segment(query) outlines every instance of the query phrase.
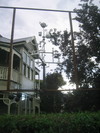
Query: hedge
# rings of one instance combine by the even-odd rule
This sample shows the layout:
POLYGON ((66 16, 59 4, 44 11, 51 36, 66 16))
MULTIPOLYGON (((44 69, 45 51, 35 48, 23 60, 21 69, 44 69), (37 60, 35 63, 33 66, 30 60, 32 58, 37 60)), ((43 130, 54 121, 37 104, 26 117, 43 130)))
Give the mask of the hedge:
POLYGON ((85 113, 80 112, 78 113, 73 113, 55 114, 45 114, 35 115, 31 115, 23 116, 25 115, 20 116, 10 115, 6 115, 0 116, 0 133, 100 133, 100 112, 83 112, 85 113))

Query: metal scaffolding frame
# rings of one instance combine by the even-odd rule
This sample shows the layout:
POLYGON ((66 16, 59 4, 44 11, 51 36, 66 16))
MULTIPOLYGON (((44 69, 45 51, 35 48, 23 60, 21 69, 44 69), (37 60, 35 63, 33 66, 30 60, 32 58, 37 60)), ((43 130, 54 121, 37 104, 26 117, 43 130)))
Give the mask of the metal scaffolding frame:
MULTIPOLYGON (((16 12, 18 9, 25 10, 33 10, 37 11, 52 12, 59 12, 68 13, 69 15, 70 28, 71 36, 72 47, 73 55, 73 63, 74 67, 75 79, 76 89, 78 89, 78 72, 76 60, 75 49, 74 43, 73 32, 73 27, 72 22, 71 13, 76 13, 73 11, 61 10, 47 9, 33 8, 18 7, 12 7, 0 6, 0 8, 11 9, 13 10, 12 22, 11 37, 10 45, 11 43, 10 48, 9 60, 8 73, 8 78, 7 87, 7 91, 10 91, 10 84, 11 70, 12 54, 13 44, 14 30, 15 24, 16 12)), ((45 82, 45 62, 42 61, 43 69, 43 79, 45 82)), ((17 89, 16 92, 18 91, 17 89)), ((27 92, 29 91, 28 89, 27 92)), ((23 91, 22 89, 21 91, 23 91)))

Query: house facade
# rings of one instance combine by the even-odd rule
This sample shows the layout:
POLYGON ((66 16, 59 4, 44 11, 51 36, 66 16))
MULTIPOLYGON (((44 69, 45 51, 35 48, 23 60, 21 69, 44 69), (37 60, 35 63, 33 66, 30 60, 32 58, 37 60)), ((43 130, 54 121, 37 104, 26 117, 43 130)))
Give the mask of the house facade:
MULTIPOLYGON (((9 115, 11 112, 21 114, 32 114, 39 113, 40 111, 40 99, 38 91, 39 91, 40 87, 40 83, 39 70, 35 65, 35 59, 39 58, 39 55, 34 53, 39 53, 37 44, 36 39, 34 36, 25 38, 17 39, 13 41, 12 56, 11 60, 12 60, 11 66, 10 81, 10 87, 9 92, 7 91, 8 77, 8 70, 9 72, 8 66, 9 62, 10 44, 10 40, 0 35, 0 102, 3 106, 4 103, 4 107, 7 108, 7 111, 9 115), (18 92, 13 90, 19 90, 18 92), (32 91, 27 91, 30 90, 32 91)), ((2 112, 2 108, 0 111, 1 112, 2 112)))

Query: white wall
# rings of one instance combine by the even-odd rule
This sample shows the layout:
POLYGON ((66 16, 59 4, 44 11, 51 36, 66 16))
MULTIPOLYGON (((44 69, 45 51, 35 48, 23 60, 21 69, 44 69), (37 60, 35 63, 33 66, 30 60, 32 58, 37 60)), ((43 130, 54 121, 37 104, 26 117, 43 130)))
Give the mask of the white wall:
POLYGON ((33 89, 34 87, 34 81, 30 80, 24 76, 22 76, 22 84, 21 82, 22 86, 22 89, 33 89))

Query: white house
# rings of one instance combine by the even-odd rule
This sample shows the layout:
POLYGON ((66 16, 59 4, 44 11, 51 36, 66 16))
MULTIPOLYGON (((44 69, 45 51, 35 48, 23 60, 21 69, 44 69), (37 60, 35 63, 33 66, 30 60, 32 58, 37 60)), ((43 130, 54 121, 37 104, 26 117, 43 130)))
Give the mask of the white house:
MULTIPOLYGON (((9 92, 5 90, 7 90, 8 76, 8 66, 9 62, 10 44, 10 39, 8 39, 0 35, 0 101, 2 101, 7 107, 8 114, 9 114, 15 110, 17 110, 17 113, 21 114, 22 113, 27 114, 31 114, 31 113, 35 114, 36 112, 39 113, 40 111, 40 98, 38 93, 37 95, 37 92, 40 88, 39 70, 35 65, 35 58, 36 60, 39 56, 38 54, 34 54, 39 52, 38 49, 38 47, 35 36, 19 39, 14 40, 13 43, 12 56, 11 71, 10 86, 10 90, 23 90, 21 91, 15 92, 17 91, 12 92, 14 91, 9 92), (27 91, 27 90, 31 90, 32 91, 27 91), (16 108, 13 107, 17 106, 16 107, 16 108), (34 91, 35 90, 37 91, 34 91)), ((1 112, 3 111, 1 110, 0 110, 1 112)))

